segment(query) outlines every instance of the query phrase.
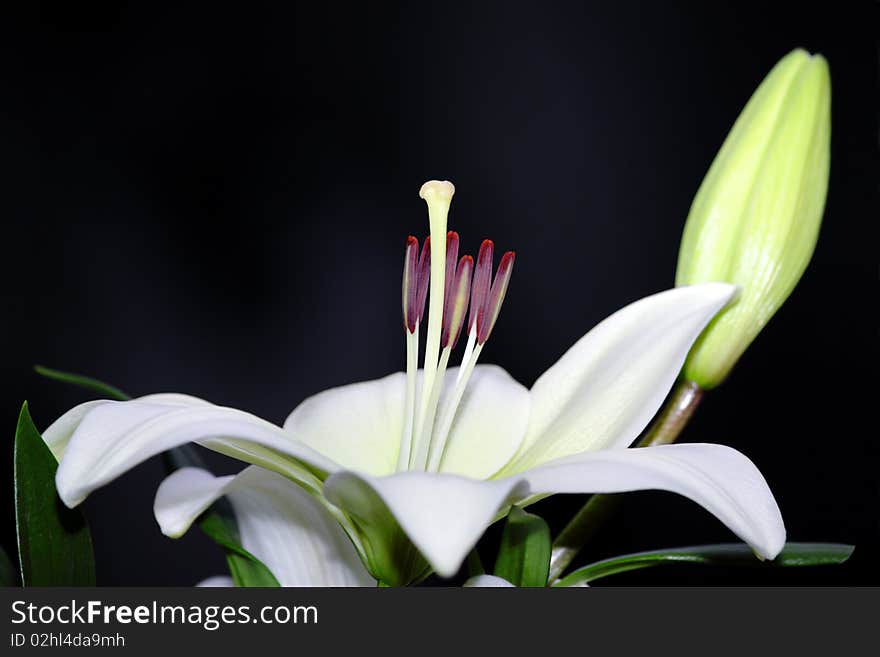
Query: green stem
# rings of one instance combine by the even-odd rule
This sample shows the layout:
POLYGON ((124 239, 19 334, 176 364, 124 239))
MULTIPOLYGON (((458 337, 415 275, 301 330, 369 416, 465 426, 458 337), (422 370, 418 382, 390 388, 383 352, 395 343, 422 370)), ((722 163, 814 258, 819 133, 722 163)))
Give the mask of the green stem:
POLYGON ((612 515, 619 505, 619 497, 615 495, 593 495, 569 522, 556 539, 552 546, 548 581, 551 586, 563 573, 583 546, 591 540, 608 517, 612 515))
POLYGON ((637 446, 642 447, 669 444, 674 443, 689 421, 704 395, 704 391, 695 383, 688 381, 680 381, 676 386, 654 422, 637 446))
MULTIPOLYGON (((551 556, 549 580, 551 584, 561 576, 577 554, 593 537, 616 509, 619 503, 619 495, 593 495, 570 521, 554 541, 551 556)), ((696 384, 689 381, 680 381, 673 390, 654 422, 636 446, 641 447, 669 444, 675 441, 689 421, 705 392, 696 384)))

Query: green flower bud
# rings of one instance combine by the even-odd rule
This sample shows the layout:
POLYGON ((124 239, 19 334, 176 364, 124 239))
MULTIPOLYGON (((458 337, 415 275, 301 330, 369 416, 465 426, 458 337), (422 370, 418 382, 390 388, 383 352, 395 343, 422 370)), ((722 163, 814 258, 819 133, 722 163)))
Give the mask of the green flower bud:
POLYGON ((780 60, 751 97, 717 155, 692 204, 682 238, 675 285, 687 285, 712 281, 735 283, 741 288, 738 298, 714 319, 691 351, 683 375, 703 388, 711 388, 722 382, 736 362, 795 287, 814 251, 825 203, 830 163, 830 77, 826 60, 820 55, 811 56, 803 50, 795 50, 780 60))

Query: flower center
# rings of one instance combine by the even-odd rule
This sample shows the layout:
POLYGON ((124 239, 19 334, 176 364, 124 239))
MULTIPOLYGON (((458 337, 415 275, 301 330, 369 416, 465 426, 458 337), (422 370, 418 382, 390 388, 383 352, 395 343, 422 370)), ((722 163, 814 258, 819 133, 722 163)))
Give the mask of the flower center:
POLYGON ((482 242, 476 261, 468 254, 458 259, 459 237, 455 231, 447 231, 447 217, 454 189, 450 182, 430 181, 421 186, 420 195, 428 205, 431 237, 426 238, 420 253, 418 240, 410 235, 406 241, 402 290, 402 300, 407 356, 404 429, 401 438, 397 470, 437 471, 441 468, 447 441, 457 411, 478 358, 496 323, 509 283, 515 258, 514 252, 506 252, 501 259, 493 281, 492 273, 494 246, 490 239, 482 242), (457 378, 438 413, 438 406, 451 353, 456 347, 466 322, 468 337, 457 378), (430 296, 423 374, 418 387, 419 334, 430 287, 430 296))

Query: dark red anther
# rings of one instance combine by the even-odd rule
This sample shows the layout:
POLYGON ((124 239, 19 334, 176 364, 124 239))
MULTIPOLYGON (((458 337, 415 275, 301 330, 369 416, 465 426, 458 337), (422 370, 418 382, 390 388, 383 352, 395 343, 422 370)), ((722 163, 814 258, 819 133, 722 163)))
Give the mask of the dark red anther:
POLYGON ((494 245, 492 241, 487 239, 482 242, 478 255, 472 284, 470 310, 468 325, 468 333, 473 331, 479 316, 488 298, 490 289, 494 250, 494 245))
POLYGON ((453 231, 447 232, 446 249, 446 262, 444 292, 444 308, 445 306, 445 301, 449 296, 455 278, 456 270, 456 264, 458 260, 459 242, 459 236, 457 232, 453 231))
POLYGON ((403 317, 405 329, 412 333, 415 329, 415 309, 418 284, 418 240, 413 236, 408 236, 406 243, 402 285, 402 299, 403 317))
POLYGON ((421 323, 424 313, 426 302, 428 288, 430 280, 430 235, 424 241, 418 265, 418 286, 415 309, 417 322, 421 323))
POLYGON ((402 288, 402 299, 404 326, 408 332, 414 333, 416 329, 416 324, 420 322, 423 315, 430 275, 430 237, 426 239, 419 257, 419 242, 414 236, 408 236, 406 243, 402 288))
POLYGON ((477 343, 481 345, 487 341, 497 320, 505 296, 508 288, 515 259, 515 252, 509 251, 504 254, 496 272, 495 278, 482 311, 478 314, 477 323, 477 343))
POLYGON ((463 256, 458 264, 453 283, 448 288, 449 292, 446 297, 444 304, 444 308, 441 337, 441 348, 449 347, 455 348, 460 337, 465 320, 471 288, 471 281, 473 270, 473 258, 469 256, 463 256))

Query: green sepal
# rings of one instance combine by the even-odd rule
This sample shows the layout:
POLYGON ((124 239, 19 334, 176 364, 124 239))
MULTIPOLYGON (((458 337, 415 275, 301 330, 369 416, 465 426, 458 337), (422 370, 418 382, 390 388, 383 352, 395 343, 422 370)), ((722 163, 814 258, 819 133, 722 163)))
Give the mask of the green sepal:
POLYGON ((94 556, 90 532, 84 516, 80 510, 67 508, 57 495, 55 481, 58 463, 34 425, 25 402, 22 407, 15 436, 14 455, 14 481, 17 539, 22 581, 24 586, 95 586, 94 556))
POLYGON ((692 564, 727 567, 797 567, 841 564, 849 559, 855 547, 850 545, 829 543, 793 543, 787 543, 779 555, 772 561, 760 560, 748 545, 738 543, 720 544, 675 548, 629 554, 611 558, 590 564, 575 571, 553 584, 559 587, 583 586, 593 581, 612 575, 661 565, 680 564, 692 564))
POLYGON ((550 530, 546 522, 539 516, 525 512, 521 508, 513 506, 509 512, 503 531, 499 550, 494 569, 494 575, 503 578, 516 586, 525 587, 542 587, 547 585, 551 550, 550 530))

